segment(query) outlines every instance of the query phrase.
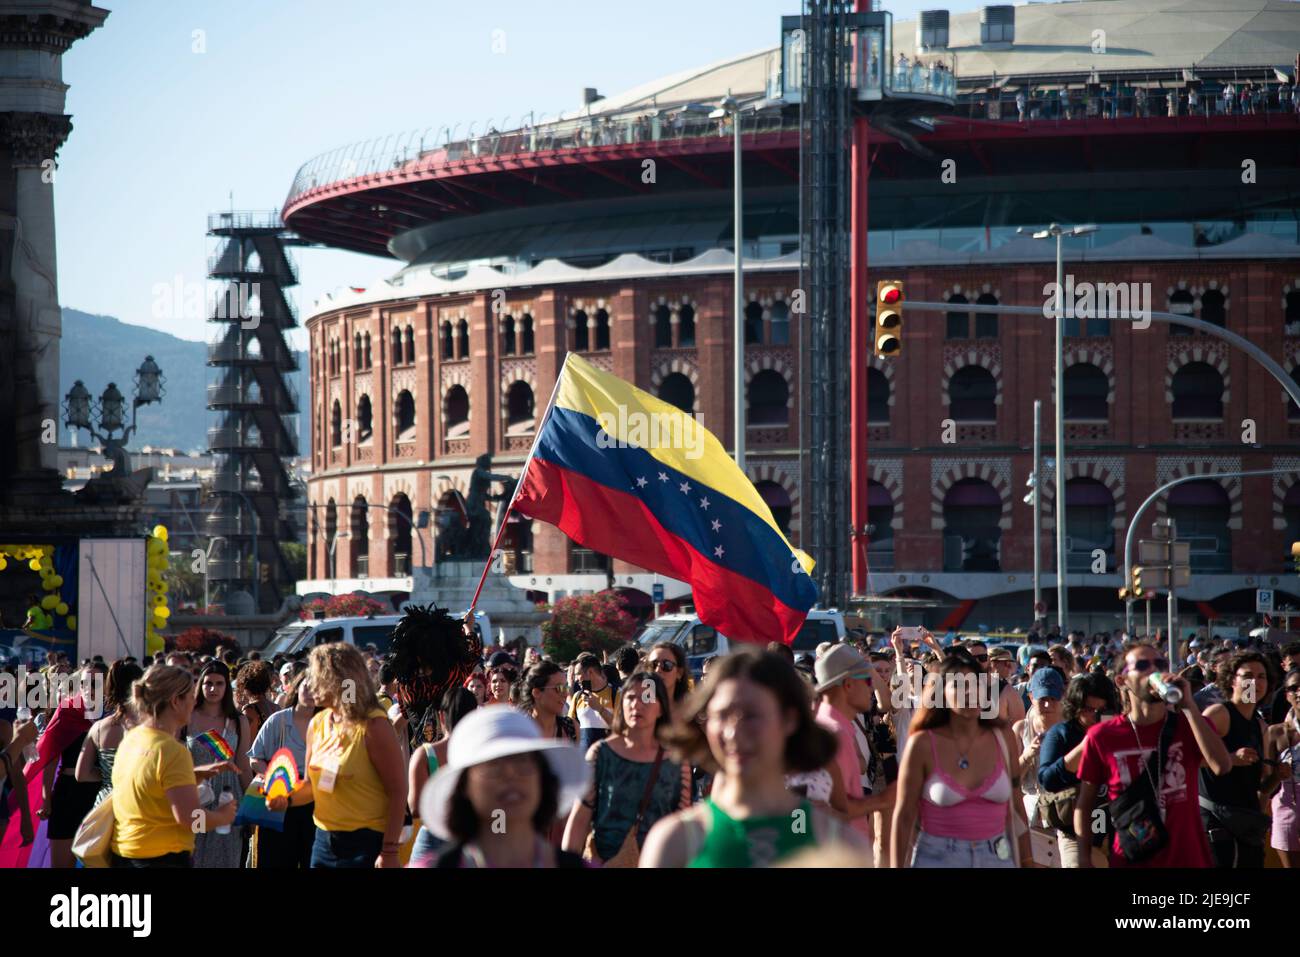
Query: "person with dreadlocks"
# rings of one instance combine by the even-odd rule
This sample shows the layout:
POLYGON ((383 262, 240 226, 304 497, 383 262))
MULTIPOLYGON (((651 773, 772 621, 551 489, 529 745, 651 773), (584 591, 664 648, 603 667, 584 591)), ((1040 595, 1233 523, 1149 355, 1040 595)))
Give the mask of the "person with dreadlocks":
POLYGON ((395 627, 390 644, 390 665, 397 688, 397 702, 406 718, 412 751, 434 740, 438 729, 437 711, 448 688, 463 686, 481 660, 482 644, 471 624, 455 620, 446 610, 432 605, 408 605, 404 616, 395 627))

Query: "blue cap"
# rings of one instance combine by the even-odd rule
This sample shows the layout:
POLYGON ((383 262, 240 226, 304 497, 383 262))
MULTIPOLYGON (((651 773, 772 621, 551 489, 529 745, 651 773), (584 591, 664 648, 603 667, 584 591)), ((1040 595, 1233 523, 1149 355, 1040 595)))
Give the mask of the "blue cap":
POLYGON ((1048 697, 1059 700, 1063 695, 1065 688, 1065 682, 1059 672, 1049 667, 1044 667, 1035 672, 1029 683, 1029 692, 1032 699, 1036 700, 1043 697, 1048 697))

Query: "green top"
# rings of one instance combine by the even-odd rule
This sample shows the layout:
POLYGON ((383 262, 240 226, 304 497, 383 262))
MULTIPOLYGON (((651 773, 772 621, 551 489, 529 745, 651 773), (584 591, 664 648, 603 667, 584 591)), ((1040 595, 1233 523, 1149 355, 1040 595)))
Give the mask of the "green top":
POLYGON ((426 746, 426 761, 429 774, 432 775, 438 770, 439 764, 435 749, 432 744, 426 746))
POLYGON ((710 827, 702 846, 687 866, 691 868, 745 868, 766 867, 801 849, 817 846, 818 840, 812 832, 812 804, 806 800, 791 814, 735 820, 710 799, 706 801, 710 816, 710 827))

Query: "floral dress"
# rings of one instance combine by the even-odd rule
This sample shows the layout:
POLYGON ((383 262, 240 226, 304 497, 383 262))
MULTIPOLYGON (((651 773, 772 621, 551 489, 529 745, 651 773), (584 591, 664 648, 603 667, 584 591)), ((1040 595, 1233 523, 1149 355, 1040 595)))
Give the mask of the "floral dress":
MULTIPOLYGON (((239 868, 241 864, 241 838, 240 829, 232 827, 229 834, 220 834, 215 831, 196 834, 193 864, 194 868, 239 868)), ((209 779, 205 782, 212 791, 212 799, 207 803, 202 804, 205 810, 216 810, 223 790, 229 789, 237 801, 242 795, 238 774, 234 772, 224 772, 209 779)), ((208 742, 194 734, 187 736, 187 744, 195 766, 214 763, 224 759, 208 742)), ((238 747, 238 723, 227 718, 220 733, 233 751, 238 747)))

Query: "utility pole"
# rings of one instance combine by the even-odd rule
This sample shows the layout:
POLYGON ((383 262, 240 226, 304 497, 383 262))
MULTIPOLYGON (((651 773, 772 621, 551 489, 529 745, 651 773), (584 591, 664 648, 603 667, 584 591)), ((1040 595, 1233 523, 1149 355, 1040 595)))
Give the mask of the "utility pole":
POLYGON ((1042 484, 1041 416, 1042 406, 1041 400, 1035 400, 1033 406, 1033 489, 1031 493, 1033 508, 1032 518, 1033 542, 1033 619, 1036 624, 1043 612, 1041 586, 1042 554, 1041 529, 1040 517, 1042 513, 1041 497, 1040 492, 1042 484))

